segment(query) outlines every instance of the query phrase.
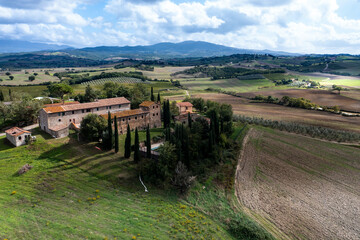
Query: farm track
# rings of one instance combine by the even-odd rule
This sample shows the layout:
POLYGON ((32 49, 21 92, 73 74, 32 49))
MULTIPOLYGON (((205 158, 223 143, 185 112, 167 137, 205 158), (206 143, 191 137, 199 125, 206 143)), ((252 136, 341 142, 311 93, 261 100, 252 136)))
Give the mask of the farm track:
POLYGON ((354 147, 344 146, 338 144, 328 143, 276 131, 266 131, 259 129, 252 129, 244 139, 243 146, 236 171, 235 188, 235 193, 246 212, 252 216, 260 223, 277 237, 283 239, 357 239, 360 235, 360 186, 360 150, 354 147), (272 231, 274 225, 281 231, 272 231))

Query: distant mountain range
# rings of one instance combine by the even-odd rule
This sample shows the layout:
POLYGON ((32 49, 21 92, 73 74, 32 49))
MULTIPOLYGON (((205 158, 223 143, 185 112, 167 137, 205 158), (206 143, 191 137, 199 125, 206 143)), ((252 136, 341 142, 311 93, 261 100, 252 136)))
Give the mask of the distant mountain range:
POLYGON ((14 40, 0 40, 0 52, 3 53, 30 52, 47 52, 56 51, 58 55, 60 53, 69 56, 87 58, 97 60, 124 58, 154 59, 159 58, 173 58, 196 57, 205 57, 220 56, 236 54, 267 54, 289 56, 297 56, 301 54, 264 50, 255 50, 241 49, 200 41, 188 41, 177 43, 171 43, 167 42, 146 46, 126 46, 122 47, 114 46, 106 46, 90 47, 77 49, 64 45, 45 44, 14 40))
POLYGON ((25 52, 46 51, 53 51, 66 49, 71 48, 70 46, 62 45, 50 44, 40 43, 36 43, 27 41, 15 40, 8 40, 0 39, 0 53, 16 53, 25 52))

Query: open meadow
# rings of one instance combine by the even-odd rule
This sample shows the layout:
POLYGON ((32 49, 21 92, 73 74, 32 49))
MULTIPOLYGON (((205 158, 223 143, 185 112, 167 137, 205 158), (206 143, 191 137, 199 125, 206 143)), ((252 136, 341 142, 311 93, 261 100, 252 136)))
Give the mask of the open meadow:
POLYGON ((237 168, 235 189, 238 198, 245 212, 249 214, 266 228, 280 239, 357 239, 360 235, 360 184, 360 148, 356 146, 349 146, 317 140, 302 136, 261 127, 255 127, 249 131, 243 144, 243 149, 237 168))
MULTIPOLYGON (((178 200, 176 195, 170 191, 161 191, 151 185, 147 185, 149 192, 145 193, 143 187, 139 181, 131 158, 126 160, 122 157, 122 150, 117 154, 110 152, 104 152, 95 148, 94 144, 78 143, 73 135, 62 139, 51 139, 49 135, 41 133, 36 129, 34 133, 37 137, 37 142, 32 145, 15 148, 8 146, 4 138, 0 137, 0 207, 1 211, 0 226, 0 239, 7 239, 170 239, 232 239, 221 223, 216 222, 184 201, 178 200), (34 168, 19 177, 16 170, 28 163, 34 168)), ((152 135, 157 135, 161 132, 154 128, 152 135)), ((144 139, 144 133, 140 133, 140 139, 144 139)), ((121 144, 125 136, 121 136, 121 144)))
POLYGON ((51 75, 47 75, 46 76, 45 71, 36 70, 32 70, 28 69, 30 70, 14 71, 10 71, 11 75, 15 78, 12 80, 7 76, 5 71, 1 71, 0 73, 0 77, 3 81, 0 82, 0 85, 15 85, 13 86, 19 85, 40 84, 46 82, 59 82, 59 79, 56 77, 51 75), (30 82, 29 77, 30 76, 34 76, 35 80, 30 82), (32 75, 35 73, 39 75, 36 76, 32 75), (25 71, 29 72, 26 75, 25 71))

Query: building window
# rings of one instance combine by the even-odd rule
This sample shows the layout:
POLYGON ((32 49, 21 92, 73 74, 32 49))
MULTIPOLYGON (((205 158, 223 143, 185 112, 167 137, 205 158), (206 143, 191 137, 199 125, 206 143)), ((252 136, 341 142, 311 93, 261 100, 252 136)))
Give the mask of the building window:
POLYGON ((188 110, 188 107, 186 107, 186 110, 188 110))
POLYGON ((119 108, 121 108, 121 105, 119 105, 119 108))
POLYGON ((121 119, 124 121, 125 121, 125 118, 121 119))
POLYGON ((71 122, 71 119, 69 119, 69 122, 71 122))
POLYGON ((61 122, 61 119, 58 119, 59 122, 61 122))
POLYGON ((137 117, 135 117, 135 120, 137 120, 137 117))
POLYGON ((155 116, 155 114, 152 115, 155 116))
POLYGON ((72 111, 72 115, 73 114, 76 112, 72 111))
POLYGON ((19 136, 18 139, 21 140, 21 136, 19 136))
POLYGON ((158 116, 158 113, 155 114, 158 116))
POLYGON ((158 105, 155 107, 158 108, 158 105))
POLYGON ((127 119, 130 120, 131 120, 131 118, 127 119))
POLYGON ((86 111, 83 109, 82 112, 83 113, 86 111))
POLYGON ((111 106, 108 108, 111 109, 111 106))
POLYGON ((58 113, 58 116, 61 116, 61 113, 58 113))
POLYGON ((140 117, 143 118, 143 115, 140 117))
POLYGON ((153 110, 155 107, 156 106, 153 106, 153 110))
POLYGON ((99 111, 99 108, 97 108, 97 111, 99 111))
POLYGON ((91 112, 91 109, 86 109, 86 112, 91 112))

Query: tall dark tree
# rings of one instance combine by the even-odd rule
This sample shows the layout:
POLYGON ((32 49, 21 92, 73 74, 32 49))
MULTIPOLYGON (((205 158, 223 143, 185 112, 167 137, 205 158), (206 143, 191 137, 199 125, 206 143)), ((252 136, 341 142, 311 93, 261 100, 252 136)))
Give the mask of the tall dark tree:
POLYGON ((155 97, 153 93, 153 87, 151 87, 151 101, 155 101, 155 97))
POLYGON ((129 124, 128 123, 127 129, 127 133, 125 141, 125 147, 124 156, 125 158, 129 158, 131 154, 131 133, 129 124))
POLYGON ((115 153, 118 153, 119 149, 119 143, 118 128, 117 119, 115 115, 114 117, 114 128, 115 144, 115 153))
POLYGON ((188 126, 191 130, 192 126, 192 120, 190 112, 188 112, 188 126))
POLYGON ((164 128, 170 127, 171 114, 170 109, 170 104, 169 100, 165 101, 164 100, 164 105, 163 109, 164 115, 164 128))
POLYGON ((167 108, 168 110, 167 105, 167 101, 164 101, 163 104, 163 119, 164 127, 165 129, 169 127, 168 124, 167 120, 168 118, 167 114, 168 115, 169 114, 167 108))
POLYGON ((134 162, 137 163, 140 161, 140 157, 139 144, 139 137, 137 127, 135 130, 135 138, 134 149, 135 147, 134 152, 134 162))
POLYGON ((113 147, 113 141, 112 137, 113 137, 112 127, 112 123, 111 114, 109 110, 108 112, 108 129, 107 127, 108 135, 108 149, 112 149, 113 147))
POLYGON ((157 102, 160 103, 161 102, 160 93, 159 91, 157 97, 157 102))
POLYGON ((146 132, 146 143, 147 155, 146 153, 147 158, 151 158, 151 142, 150 129, 148 124, 146 132))
POLYGON ((98 97, 96 91, 89 85, 88 84, 85 90, 85 93, 84 98, 85 102, 94 102, 97 98, 98 97))
POLYGON ((185 130, 184 128, 183 144, 184 158, 184 162, 185 164, 189 169, 190 165, 190 147, 189 143, 190 145, 189 133, 186 128, 185 130))
POLYGON ((0 101, 4 101, 4 96, 2 91, 0 91, 0 101))

